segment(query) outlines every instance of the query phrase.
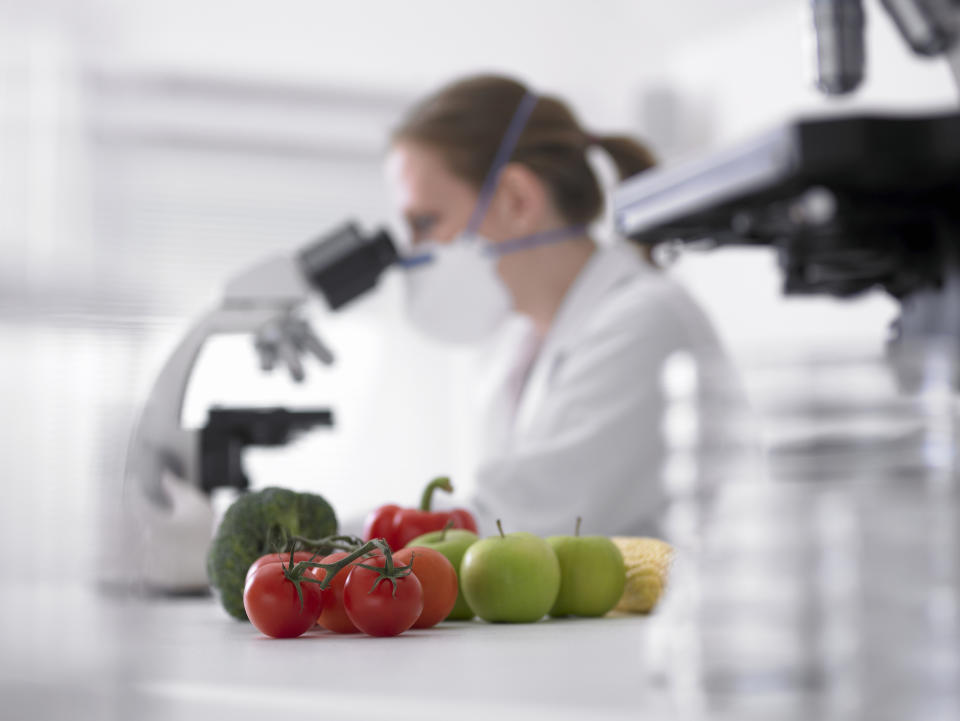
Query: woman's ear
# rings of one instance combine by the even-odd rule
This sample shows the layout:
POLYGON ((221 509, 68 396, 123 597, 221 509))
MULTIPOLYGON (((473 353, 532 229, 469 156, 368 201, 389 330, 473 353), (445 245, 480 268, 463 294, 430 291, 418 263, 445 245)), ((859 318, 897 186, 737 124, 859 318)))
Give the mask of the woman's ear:
POLYGON ((539 177, 525 165, 518 163, 508 163, 501 171, 496 190, 487 214, 493 234, 505 237, 517 237, 535 232, 540 229, 549 210, 550 202, 547 189, 539 177))

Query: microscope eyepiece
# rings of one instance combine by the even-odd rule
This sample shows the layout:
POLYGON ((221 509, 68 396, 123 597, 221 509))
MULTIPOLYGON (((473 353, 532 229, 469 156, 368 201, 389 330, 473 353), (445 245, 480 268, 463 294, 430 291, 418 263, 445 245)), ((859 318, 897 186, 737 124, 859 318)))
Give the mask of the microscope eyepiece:
POLYGON ((393 240, 386 231, 380 230, 366 236, 352 223, 348 223, 316 240, 298 254, 299 264, 310 286, 320 292, 326 299, 331 309, 337 309, 373 288, 382 272, 396 261, 398 256, 393 240))

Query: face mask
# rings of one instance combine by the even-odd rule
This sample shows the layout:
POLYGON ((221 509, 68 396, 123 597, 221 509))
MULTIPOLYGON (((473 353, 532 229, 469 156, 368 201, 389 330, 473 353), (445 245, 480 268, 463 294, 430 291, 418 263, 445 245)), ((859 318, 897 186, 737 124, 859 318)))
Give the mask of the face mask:
POLYGON ((494 245, 476 233, 491 200, 502 168, 508 161, 537 100, 535 95, 527 93, 516 110, 495 157, 494 162, 480 191, 478 201, 465 231, 450 243, 429 242, 418 245, 415 254, 402 259, 399 264, 406 269, 407 313, 412 323, 424 332, 439 340, 454 343, 471 343, 480 341, 494 332, 510 314, 513 299, 496 271, 496 260, 503 255, 541 245, 560 241, 585 232, 585 226, 573 226, 522 237, 494 245))
POLYGON ((479 237, 461 237, 449 244, 429 243, 423 246, 424 252, 407 261, 406 282, 408 317, 420 330, 439 340, 454 343, 470 343, 479 341, 493 332, 509 315, 512 303, 509 292, 498 276, 494 260, 485 252, 489 244, 479 237))
POLYGON ((492 334, 509 316, 512 306, 511 295, 497 273, 496 260, 503 255, 567 239, 585 232, 585 227, 579 225, 540 233, 493 244, 480 236, 460 236, 450 243, 426 243, 421 245, 417 255, 407 257, 401 262, 406 268, 407 313, 410 319, 420 330, 439 340, 454 343, 471 343, 480 341, 492 334))

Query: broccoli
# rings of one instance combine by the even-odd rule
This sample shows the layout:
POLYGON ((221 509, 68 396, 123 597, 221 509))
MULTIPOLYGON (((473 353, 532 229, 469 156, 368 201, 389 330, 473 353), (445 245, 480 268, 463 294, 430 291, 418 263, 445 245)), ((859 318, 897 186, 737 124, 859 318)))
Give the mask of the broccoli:
POLYGON ((272 487, 244 494, 228 508, 217 530, 207 557, 207 573, 212 587, 219 595, 222 605, 229 614, 241 620, 247 619, 242 600, 246 572, 253 561, 274 549, 269 546, 270 541, 277 538, 281 529, 293 535, 317 538, 332 535, 337 531, 337 521, 334 511, 328 502, 319 495, 272 487))

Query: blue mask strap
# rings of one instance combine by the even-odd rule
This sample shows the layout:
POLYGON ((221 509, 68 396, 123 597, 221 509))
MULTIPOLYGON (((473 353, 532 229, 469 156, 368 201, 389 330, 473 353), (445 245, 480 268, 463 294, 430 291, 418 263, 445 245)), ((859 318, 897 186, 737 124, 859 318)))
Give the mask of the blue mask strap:
POLYGON ((508 254, 544 245, 548 245, 585 234, 588 226, 581 224, 577 224, 511 239, 500 243, 489 244, 484 250, 487 255, 498 258, 508 254))
POLYGON ((477 204, 466 227, 466 234, 471 235, 475 234, 483 220, 494 194, 501 171, 511 158, 521 135, 538 101, 538 96, 528 91, 521 100, 512 117, 479 193, 477 204))
POLYGON ((401 255, 395 260, 395 264, 405 269, 409 269, 424 265, 430 264, 435 260, 434 255, 430 252, 421 252, 417 254, 406 256, 401 255))
MULTIPOLYGON (((544 245, 547 245, 585 234, 587 230, 587 225, 579 224, 550 230, 516 238, 499 243, 489 244, 484 247, 483 253, 489 257, 496 258, 513 253, 544 245)), ((435 259, 433 253, 428 251, 408 256, 401 256, 394 262, 402 268, 409 269, 432 263, 435 259)))

